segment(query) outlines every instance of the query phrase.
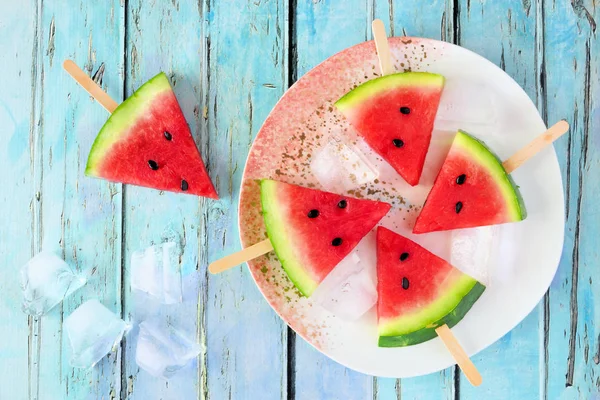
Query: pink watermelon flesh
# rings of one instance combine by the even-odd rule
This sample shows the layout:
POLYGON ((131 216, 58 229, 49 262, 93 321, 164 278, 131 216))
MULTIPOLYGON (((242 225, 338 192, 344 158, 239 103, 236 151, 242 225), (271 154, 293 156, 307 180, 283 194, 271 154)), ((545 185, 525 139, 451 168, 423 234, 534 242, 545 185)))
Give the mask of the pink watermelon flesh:
POLYGON ((525 218, 525 210, 519 192, 497 158, 484 144, 465 132, 459 131, 456 135, 450 150, 428 196, 421 212, 416 221, 413 232, 418 233, 474 227, 520 221, 525 218))
POLYGON ((160 73, 144 85, 118 107, 107 121, 98 135, 90 152, 86 169, 86 175, 105 179, 111 181, 148 187, 156 189, 197 195, 217 199, 217 194, 206 170, 187 123, 166 75, 160 73))
POLYGON ((378 222, 389 210, 391 206, 382 202, 359 199, 302 187, 272 180, 261 180, 261 200, 264 218, 268 236, 283 267, 290 279, 302 294, 309 297, 317 286, 333 269, 339 262, 351 252, 363 237, 369 233, 378 222))
POLYGON ((377 234, 378 315, 379 346, 384 347, 407 346, 423 342, 436 337, 435 328, 445 324, 451 327, 459 322, 483 292, 485 287, 472 278, 453 267, 448 263, 412 241, 383 227, 378 227, 377 234))
POLYGON ((341 111, 372 149, 386 161, 411 185, 418 185, 431 139, 435 118, 444 84, 444 78, 437 74, 413 72, 407 72, 384 76, 367 82, 348 93, 334 104, 341 111))

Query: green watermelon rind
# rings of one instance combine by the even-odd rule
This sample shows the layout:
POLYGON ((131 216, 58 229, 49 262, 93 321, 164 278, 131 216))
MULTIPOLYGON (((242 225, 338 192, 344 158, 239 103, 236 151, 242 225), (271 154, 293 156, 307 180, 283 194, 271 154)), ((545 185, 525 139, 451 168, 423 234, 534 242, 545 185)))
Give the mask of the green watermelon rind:
POLYGON ((384 76, 370 80, 360 85, 349 92, 335 102, 335 106, 342 112, 360 105, 367 99, 375 96, 380 93, 395 89, 399 87, 426 87, 439 88, 444 87, 445 79, 442 75, 425 72, 402 72, 384 76))
POLYGON ((296 252, 292 246, 293 242, 290 237, 290 233, 288 228, 283 222, 285 219, 282 214, 283 208, 277 203, 278 190, 276 181, 266 179, 259 181, 260 187, 262 211, 264 219, 268 237, 282 266, 289 278, 298 290, 306 297, 310 297, 319 284, 307 274, 303 266, 302 261, 295 256, 296 252))
POLYGON ((410 314, 389 318, 384 321, 380 321, 378 325, 378 331, 381 336, 394 336, 407 334, 415 331, 436 321, 454 310, 478 283, 475 279, 466 274, 456 271, 455 275, 444 283, 444 289, 439 291, 438 296, 428 304, 425 304, 416 311, 410 314))
POLYGON ((505 200, 510 217, 512 222, 521 221, 525 219, 527 214, 522 197, 517 187, 512 178, 505 170, 499 157, 488 148, 483 142, 463 130, 459 130, 453 143, 467 151, 470 157, 479 161, 480 165, 484 166, 493 177, 495 182, 498 186, 505 200))
MULTIPOLYGON (((485 286, 478 282, 472 278, 467 277, 475 282, 468 292, 453 309, 442 317, 435 320, 429 323, 423 328, 411 332, 399 333, 394 334, 392 330, 380 334, 378 343, 379 347, 402 347, 414 345, 425 342, 434 338, 437 336, 435 329, 445 324, 451 328, 460 322, 485 290, 485 286)), ((400 329, 404 323, 404 319, 396 321, 394 325, 400 329)), ((421 313, 428 313, 424 309, 421 313)))
POLYGON ((136 124, 137 120, 145 113, 153 99, 158 95, 168 90, 172 90, 170 83, 165 73, 161 72, 145 83, 136 91, 115 109, 98 134, 93 144, 88 157, 85 173, 86 176, 98 176, 98 168, 101 164, 103 159, 113 145, 117 142, 124 139, 122 135, 126 131, 127 127, 136 124))

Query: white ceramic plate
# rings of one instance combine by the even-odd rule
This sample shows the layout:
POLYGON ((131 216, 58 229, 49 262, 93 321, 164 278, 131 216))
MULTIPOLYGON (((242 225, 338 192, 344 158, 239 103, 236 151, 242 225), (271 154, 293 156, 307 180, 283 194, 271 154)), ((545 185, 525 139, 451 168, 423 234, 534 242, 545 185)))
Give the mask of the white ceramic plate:
MULTIPOLYGON (((353 87, 377 76, 379 71, 374 43, 368 42, 350 48, 328 59, 300 79, 281 99, 265 122, 253 145, 246 166, 240 201, 240 233, 244 248, 266 238, 261 213, 257 179, 268 178, 330 190, 334 188, 342 194, 362 196, 392 203, 393 209, 380 223, 396 232, 409 233, 418 209, 426 197, 456 129, 461 128, 483 140, 504 160, 546 128, 532 102, 518 84, 491 62, 463 48, 438 41, 414 38, 391 38, 390 47, 397 70, 429 71, 445 75, 447 82, 423 176, 419 186, 411 188, 384 162, 357 138, 356 134, 333 106, 334 102, 353 87), (333 138, 359 150, 364 163, 374 175, 366 175, 366 181, 354 186, 338 176, 328 182, 322 179, 323 172, 313 160, 333 138)), ((468 315, 452 330, 471 356, 492 344, 513 328, 531 312, 549 287, 558 265, 563 243, 564 225, 564 201, 560 171, 554 151, 549 147, 512 174, 520 188, 529 214, 526 221, 515 224, 411 237, 485 283, 487 289, 468 315)), ((374 308, 357 321, 348 322, 298 294, 284 273, 275 256, 271 253, 249 262, 249 268, 259 288, 275 311, 302 337, 326 355, 349 368, 372 375, 400 378, 425 374, 446 368, 455 363, 439 339, 404 348, 381 348, 377 347, 376 312, 374 308)), ((372 233, 362 241, 355 253, 364 261, 369 261, 370 274, 374 275, 373 254, 375 243, 372 233)))

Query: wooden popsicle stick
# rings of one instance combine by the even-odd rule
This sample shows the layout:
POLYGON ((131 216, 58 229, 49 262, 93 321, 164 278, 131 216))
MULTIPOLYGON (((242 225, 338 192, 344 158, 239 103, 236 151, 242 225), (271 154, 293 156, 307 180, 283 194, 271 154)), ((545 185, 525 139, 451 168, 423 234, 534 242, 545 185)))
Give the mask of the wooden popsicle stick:
POLYGON ((248 247, 240 251, 227 256, 210 264, 208 270, 213 274, 217 274, 231 268, 267 253, 273 250, 273 246, 268 238, 258 243, 248 247))
POLYGON ((479 372, 459 343, 448 326, 445 324, 437 328, 436 327, 436 332, 445 345, 448 350, 470 383, 474 386, 479 386, 482 382, 482 378, 479 372))
POLYGON ((568 131, 569 125, 565 120, 561 120, 548 129, 547 131, 537 137, 532 141, 514 154, 502 164, 506 172, 510 174, 525 162, 568 131))
POLYGON ((388 75, 396 72, 392 63, 390 51, 384 24, 382 20, 378 19, 374 19, 372 23, 372 30, 375 43, 376 47, 382 75, 388 75))
POLYGON ((114 112, 118 105, 111 97, 82 70, 71 60, 66 59, 63 64, 63 67, 75 81, 79 84, 101 105, 110 113, 114 112))

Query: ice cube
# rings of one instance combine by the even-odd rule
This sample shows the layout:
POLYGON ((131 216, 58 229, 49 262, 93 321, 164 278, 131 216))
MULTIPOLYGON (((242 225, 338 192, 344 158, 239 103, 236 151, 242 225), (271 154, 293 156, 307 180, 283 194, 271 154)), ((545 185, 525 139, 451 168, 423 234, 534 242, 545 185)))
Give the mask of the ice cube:
POLYGON ((154 297, 162 298, 162 278, 161 274, 162 256, 162 246, 151 246, 143 250, 134 252, 131 257, 131 286, 132 290, 138 290, 146 293, 154 297))
POLYGON ((64 327, 69 338, 72 350, 72 357, 70 362, 73 367, 86 368, 91 368, 106 355, 111 351, 115 351, 121 341, 123 336, 129 329, 129 325, 124 321, 104 306, 97 300, 93 299, 84 303, 69 315, 64 322, 64 327))
POLYGON ((497 109, 497 100, 495 91, 486 83, 475 79, 460 79, 456 77, 451 77, 447 79, 442 95, 435 122, 435 128, 439 130, 455 131, 459 129, 477 132, 483 130, 487 131, 491 129, 496 125, 498 120, 497 109))
POLYGON ((61 258, 52 252, 46 251, 42 251, 25 264, 22 268, 20 272, 21 287, 23 294, 22 310, 26 313, 35 316, 40 316, 46 313, 58 304, 66 297, 81 287, 86 283, 85 277, 77 273, 61 258))
POLYGON ((131 259, 131 289, 144 292, 158 299, 165 304, 181 303, 183 299, 182 290, 181 267, 179 261, 181 252, 180 247, 176 242, 167 242, 151 246, 141 251, 133 252, 131 259))
POLYGON ((492 266, 492 260, 491 256, 494 249, 494 244, 499 242, 498 233, 498 227, 494 226, 488 226, 475 228, 454 230, 451 235, 451 264, 476 279, 484 285, 489 285, 492 266))
POLYGON ((185 337, 182 333, 172 326, 159 323, 157 320, 148 320, 140 323, 140 329, 136 352, 136 362, 138 366, 154 376, 166 379, 170 378, 183 368, 201 352, 201 346, 185 337))
POLYGON ((324 147, 318 151, 311 159, 311 171, 325 190, 333 192, 344 192, 360 186, 366 183, 374 181, 378 176, 378 171, 374 165, 368 161, 363 152, 356 146, 345 142, 337 136, 332 136, 324 147))
POLYGON ((374 271, 369 271, 369 266, 375 266, 375 258, 374 251, 361 251, 357 248, 341 261, 321 283, 313 293, 311 299, 333 314, 347 321, 353 321, 358 319, 373 307, 377 301, 377 292, 374 280, 374 271))

